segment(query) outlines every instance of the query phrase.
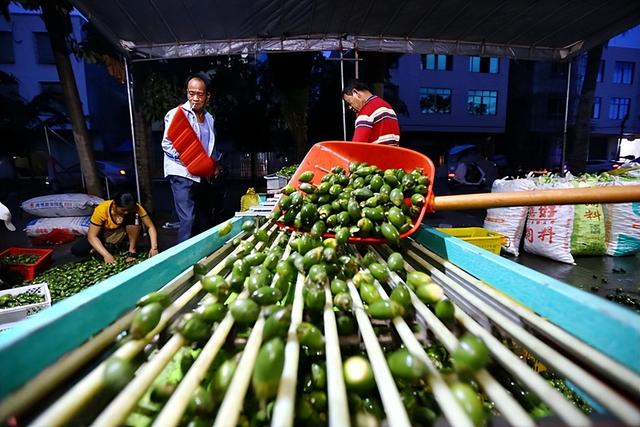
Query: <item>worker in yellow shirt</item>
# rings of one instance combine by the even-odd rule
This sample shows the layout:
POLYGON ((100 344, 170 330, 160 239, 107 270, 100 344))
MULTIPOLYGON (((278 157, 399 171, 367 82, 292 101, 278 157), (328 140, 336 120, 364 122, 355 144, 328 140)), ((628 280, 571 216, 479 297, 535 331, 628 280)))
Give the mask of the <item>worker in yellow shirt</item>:
POLYGON ((151 245, 149 252, 149 257, 158 254, 157 232, 155 226, 144 208, 138 203, 130 192, 119 193, 113 200, 107 200, 99 204, 95 209, 90 219, 90 223, 87 237, 75 243, 71 248, 71 252, 78 257, 84 257, 93 253, 102 257, 105 263, 110 264, 116 263, 112 252, 123 251, 127 248, 125 237, 128 237, 128 254, 127 261, 133 261, 137 254, 137 245, 141 230, 140 221, 146 226, 149 234, 151 245))

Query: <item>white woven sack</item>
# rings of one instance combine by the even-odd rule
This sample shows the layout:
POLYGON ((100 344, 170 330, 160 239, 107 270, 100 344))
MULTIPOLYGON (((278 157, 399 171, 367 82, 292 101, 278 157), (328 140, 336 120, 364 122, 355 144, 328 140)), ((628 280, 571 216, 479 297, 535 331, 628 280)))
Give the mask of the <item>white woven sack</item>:
MULTIPOLYGON (((515 256, 519 256, 519 248, 527 216, 527 207, 506 207, 502 208, 494 208, 488 209, 484 224, 485 229, 499 233, 507 237, 507 242, 503 244, 502 249, 507 252, 515 256)), ((512 180, 504 179, 495 180, 492 186, 492 192, 528 191, 535 189, 535 183, 530 179, 513 179, 512 180)))
MULTIPOLYGON (((574 264, 574 259, 571 253, 571 237, 573 229, 574 205, 551 205, 549 206, 533 206, 528 208, 527 220, 524 237, 524 251, 565 263, 574 264)), ((536 189, 563 188, 570 188, 571 184, 565 183, 539 184, 536 189)))
POLYGON ((57 194, 41 196, 24 201, 21 206, 24 211, 32 215, 40 217, 74 217, 91 215, 95 207, 104 200, 97 196, 79 193, 69 193, 65 194, 57 194))
MULTIPOLYGON (((621 256, 634 254, 640 251, 640 202, 627 203, 604 204, 605 224, 606 254, 612 256, 621 256)), ((640 181, 633 181, 618 180, 604 185, 639 185, 640 181)))
POLYGON ((25 228, 26 236, 35 237, 45 235, 56 229, 60 229, 71 232, 76 235, 87 235, 90 221, 90 216, 79 216, 77 217, 45 218, 35 218, 28 222, 25 228))

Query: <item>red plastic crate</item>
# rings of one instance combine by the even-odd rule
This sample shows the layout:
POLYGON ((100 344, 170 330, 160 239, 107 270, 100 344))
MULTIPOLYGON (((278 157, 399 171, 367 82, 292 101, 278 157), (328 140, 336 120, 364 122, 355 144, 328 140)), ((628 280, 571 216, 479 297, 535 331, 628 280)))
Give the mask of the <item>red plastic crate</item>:
POLYGON ((25 248, 19 247, 11 247, 0 253, 0 264, 3 257, 13 255, 38 255, 39 259, 35 263, 29 264, 6 264, 2 263, 2 268, 20 275, 25 280, 31 280, 36 277, 37 273, 47 268, 52 262, 52 256, 53 250, 51 249, 25 248))

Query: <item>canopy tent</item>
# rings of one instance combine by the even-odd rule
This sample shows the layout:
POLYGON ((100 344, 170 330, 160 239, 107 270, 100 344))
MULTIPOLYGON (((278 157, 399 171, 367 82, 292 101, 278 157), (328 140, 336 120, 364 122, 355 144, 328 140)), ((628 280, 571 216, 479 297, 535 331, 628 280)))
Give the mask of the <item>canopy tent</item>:
POLYGON ((640 0, 400 0, 396 2, 376 0, 235 0, 230 1, 162 0, 72 0, 73 4, 117 46, 131 54, 131 58, 172 58, 280 51, 356 50, 496 56, 535 60, 563 60, 603 42, 640 22, 640 0))
MULTIPOLYGON (((565 60, 573 57, 640 23, 640 0, 400 0, 396 2, 377 0, 259 0, 204 1, 188 0, 70 0, 111 42, 129 57, 125 62, 132 140, 135 145, 132 104, 133 95, 128 66, 128 61, 255 53, 264 52, 319 51, 330 50, 342 52, 346 50, 410 53, 430 53, 458 55, 498 56, 526 60, 565 60)), ((138 198, 140 194, 137 165, 133 149, 138 198)), ((565 112, 565 136, 567 117, 565 112)))

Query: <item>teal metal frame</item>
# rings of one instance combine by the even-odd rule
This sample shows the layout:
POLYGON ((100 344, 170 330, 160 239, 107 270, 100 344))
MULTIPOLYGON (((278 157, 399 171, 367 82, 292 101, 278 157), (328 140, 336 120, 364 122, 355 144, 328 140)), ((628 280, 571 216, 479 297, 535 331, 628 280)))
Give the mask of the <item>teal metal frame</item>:
POLYGON ((640 373, 640 316, 621 306, 501 257, 462 240, 423 225, 412 236, 415 240, 440 256, 481 280, 489 284, 571 334, 611 357, 635 372, 640 373))
MULTIPOLYGON (((58 360, 61 356, 77 347, 131 309, 140 297, 165 285, 182 272, 204 257, 208 256, 241 231, 241 224, 247 217, 229 219, 233 226, 232 231, 221 238, 218 234, 221 224, 116 275, 27 319, 16 328, 0 333, 0 399, 4 398, 58 360)), ((412 236, 421 244, 478 278, 490 284, 532 310, 633 370, 640 373, 640 316, 615 304, 595 296, 431 228, 422 226, 412 236)))
POLYGON ((222 237, 218 235, 218 231, 226 222, 200 234, 99 283, 26 319, 17 326, 0 334, 0 400, 27 382, 41 371, 58 360, 62 355, 75 348, 116 320, 133 307, 139 298, 150 292, 160 289, 176 277, 177 273, 182 272, 204 257, 208 256, 241 231, 241 224, 246 218, 233 218, 229 220, 233 226, 231 232, 222 237))

